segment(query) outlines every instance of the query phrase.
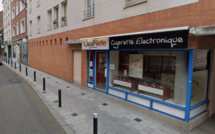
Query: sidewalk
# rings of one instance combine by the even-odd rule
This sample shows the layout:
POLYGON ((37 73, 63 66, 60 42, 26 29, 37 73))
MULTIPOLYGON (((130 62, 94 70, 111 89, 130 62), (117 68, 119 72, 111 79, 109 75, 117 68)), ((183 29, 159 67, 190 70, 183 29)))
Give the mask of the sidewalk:
MULTIPOLYGON (((105 97, 101 95, 97 92, 77 84, 68 82, 53 76, 32 68, 28 67, 28 76, 26 76, 25 71, 26 65, 21 65, 22 72, 19 72, 19 64, 16 64, 17 69, 11 68, 8 64, 4 62, 4 65, 7 66, 29 82, 42 100, 46 105, 64 129, 68 134, 93 134, 93 113, 98 113, 98 128, 99 134, 187 134, 194 133, 183 130, 179 128, 173 127, 158 119, 152 117, 148 115, 136 110, 114 101, 105 97), (58 89, 62 89, 62 106, 60 109, 58 106, 58 89), (46 93, 43 93, 42 81, 44 77, 46 80, 46 93), (33 82, 33 76, 35 70, 36 72, 36 82, 33 82)), ((196 130, 195 134, 199 132, 196 130)))

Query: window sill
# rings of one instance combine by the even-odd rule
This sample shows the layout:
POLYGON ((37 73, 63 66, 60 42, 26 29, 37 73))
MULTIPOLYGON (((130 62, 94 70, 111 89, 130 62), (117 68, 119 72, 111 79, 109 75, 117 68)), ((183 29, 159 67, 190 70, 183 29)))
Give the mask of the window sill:
POLYGON ((93 19, 94 17, 95 16, 91 17, 85 18, 81 21, 90 20, 88 19, 93 19))
POLYGON ((137 0, 136 2, 134 1, 135 2, 126 3, 124 9, 135 6, 142 4, 147 2, 149 0, 137 0))

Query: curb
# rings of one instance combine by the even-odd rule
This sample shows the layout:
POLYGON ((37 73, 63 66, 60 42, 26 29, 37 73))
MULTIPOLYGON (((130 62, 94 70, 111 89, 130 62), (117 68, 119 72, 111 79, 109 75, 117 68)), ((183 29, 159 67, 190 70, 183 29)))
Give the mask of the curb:
POLYGON ((15 68, 13 68, 7 64, 8 63, 3 62, 4 64, 2 65, 4 65, 14 72, 19 76, 25 80, 25 81, 29 83, 29 84, 34 90, 45 105, 54 117, 62 127, 67 134, 75 134, 75 132, 70 129, 72 128, 69 128, 68 124, 64 121, 58 113, 48 102, 43 95, 43 94, 38 91, 40 89, 37 89, 33 82, 32 82, 21 74, 15 70, 13 69, 15 68))

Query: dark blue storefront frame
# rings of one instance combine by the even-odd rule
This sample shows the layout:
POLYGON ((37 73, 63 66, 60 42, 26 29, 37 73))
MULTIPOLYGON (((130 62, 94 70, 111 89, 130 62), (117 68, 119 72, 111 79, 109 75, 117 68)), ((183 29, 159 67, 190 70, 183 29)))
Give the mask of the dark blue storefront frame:
MULTIPOLYGON (((89 81, 89 57, 89 50, 88 53, 88 57, 87 76, 87 82, 93 84, 93 88, 89 87, 87 87, 100 92, 101 92, 129 102, 140 106, 146 108, 163 114, 186 122, 189 123, 189 121, 193 119, 206 111, 204 111, 191 118, 190 117, 190 112, 195 109, 207 103, 208 103, 208 86, 207 89, 206 100, 197 104, 193 106, 191 106, 191 98, 192 90, 193 70, 193 66, 194 54, 194 50, 184 49, 186 50, 166 50, 158 49, 154 50, 150 49, 138 50, 119 50, 122 51, 184 51, 189 53, 189 57, 188 62, 189 60, 188 68, 188 72, 187 89, 186 102, 186 106, 184 107, 173 104, 155 99, 145 96, 137 94, 120 89, 112 87, 109 86, 109 63, 110 51, 108 50, 92 50, 94 55, 93 62, 93 81, 89 81), (95 84, 96 68, 96 52, 107 52, 107 67, 106 86, 106 91, 101 90, 96 88, 95 84), (170 114, 154 109, 153 108, 153 102, 156 102, 165 105, 181 110, 185 111, 185 116, 184 118, 180 118, 170 114), (149 100, 150 102, 150 107, 145 106, 138 103, 133 102, 127 99, 128 94, 129 95, 131 95, 149 100), (125 93, 125 99, 115 95, 109 94, 109 89, 111 89, 125 93)), ((208 74, 210 74, 210 67, 208 70, 208 74)), ((207 82, 209 85, 209 75, 208 78, 208 82, 207 82)), ((118 50, 113 50, 116 51, 120 51, 118 50)), ((209 64, 210 66, 210 61, 209 64)))

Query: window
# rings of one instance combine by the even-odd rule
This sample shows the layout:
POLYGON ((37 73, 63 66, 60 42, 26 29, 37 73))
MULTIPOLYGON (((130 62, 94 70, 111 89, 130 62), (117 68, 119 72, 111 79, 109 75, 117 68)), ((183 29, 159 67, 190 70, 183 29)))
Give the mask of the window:
POLYGON ((12 11, 12 19, 16 18, 15 17, 15 8, 13 6, 12 11))
POLYGON ((28 2, 29 8, 29 13, 33 12, 32 11, 32 0, 29 0, 29 4, 28 2))
POLYGON ((25 32, 25 19, 22 19, 20 22, 20 32, 21 34, 25 32))
POLYGON ((50 10, 52 9, 48 10, 47 14, 48 20, 48 24, 47 22, 48 26, 48 30, 47 28, 48 31, 52 29, 52 10, 50 10))
POLYGON ((12 28, 12 35, 14 38, 15 34, 15 24, 12 28))
POLYGON ((32 21, 30 21, 29 24, 29 33, 31 37, 32 35, 32 21))
POLYGON ((54 18, 53 22, 54 26, 54 29, 58 28, 58 24, 59 16, 59 7, 57 6, 55 7, 54 8, 54 18))
MULTIPOLYGON (((187 85, 188 67, 188 52, 161 51, 110 51, 110 60, 109 65, 110 63, 109 74, 109 86, 115 88, 123 90, 127 92, 130 92, 144 96, 158 99, 164 101, 171 102, 171 103, 185 106, 186 98, 187 85), (162 93, 159 92, 162 91, 162 93)), ((106 60, 98 57, 98 69, 100 64, 106 67, 106 60)), ((91 61, 93 57, 89 57, 90 61, 91 61)), ((92 80, 91 78, 88 79, 92 80)))
POLYGON ((62 15, 61 20, 61 26, 66 26, 67 24, 67 1, 65 1, 61 3, 61 8, 62 12, 61 10, 61 17, 62 15))
POLYGON ((37 0, 37 7, 41 6, 40 5, 40 0, 37 0))
POLYGON ((85 0, 85 6, 84 15, 84 19, 87 19, 95 17, 94 16, 94 0, 85 0))
POLYGON ((18 15, 18 1, 16 4, 16 15, 18 15))
POLYGON ((194 50, 194 58, 193 73, 192 90, 192 94, 191 99, 192 105, 199 103, 206 100, 207 87, 208 83, 207 84, 208 80, 209 63, 209 59, 210 55, 209 50, 194 50))
POLYGON ((40 16, 38 16, 37 19, 37 33, 40 34, 40 16))
POLYGON ((16 34, 19 35, 19 22, 17 22, 16 25, 16 34))
POLYGON ((125 8, 137 5, 143 3, 147 2, 147 0, 125 0, 125 8))
POLYGON ((21 0, 20 3, 20 12, 25 8, 25 4, 24 3, 23 4, 21 0))

